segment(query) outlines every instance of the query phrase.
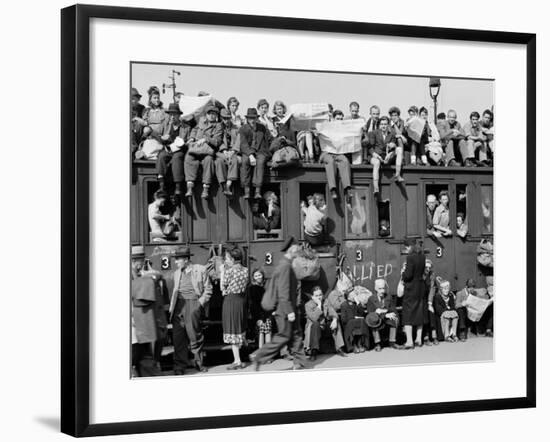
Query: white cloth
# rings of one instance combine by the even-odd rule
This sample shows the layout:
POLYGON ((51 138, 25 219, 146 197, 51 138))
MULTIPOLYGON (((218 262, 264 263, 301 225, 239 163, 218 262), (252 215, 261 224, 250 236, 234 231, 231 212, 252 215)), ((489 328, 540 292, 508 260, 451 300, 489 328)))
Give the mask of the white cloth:
POLYGON ((160 208, 156 202, 152 202, 148 207, 148 219, 151 230, 151 233, 163 235, 162 224, 155 218, 162 215, 160 208))
POLYGON ((343 154, 361 152, 361 138, 363 129, 365 123, 363 119, 356 119, 354 120, 339 120, 328 122, 317 123, 316 125, 321 151, 336 154, 343 154))
POLYGON ((323 211, 318 209, 315 205, 311 205, 305 209, 304 230, 305 233, 311 236, 317 236, 321 234, 323 230, 323 222, 326 217, 326 213, 323 211))

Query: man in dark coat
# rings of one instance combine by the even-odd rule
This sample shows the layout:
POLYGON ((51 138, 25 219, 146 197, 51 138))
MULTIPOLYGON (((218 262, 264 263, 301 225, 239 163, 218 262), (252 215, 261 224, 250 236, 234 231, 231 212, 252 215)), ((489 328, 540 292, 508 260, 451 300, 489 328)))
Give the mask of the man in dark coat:
POLYGON ((241 165, 241 180, 244 191, 244 198, 249 200, 251 183, 255 188, 254 198, 261 199, 261 187, 263 183, 265 167, 266 163, 271 157, 270 147, 272 142, 272 135, 266 127, 257 122, 258 116, 258 111, 254 108, 249 108, 246 115, 247 123, 241 127, 239 133, 240 137, 241 165))
POLYGON ((271 341, 249 356, 257 371, 260 365, 276 357, 284 347, 287 345, 294 361, 293 370, 307 368, 307 359, 305 354, 298 308, 298 282, 291 263, 297 255, 298 246, 294 244, 294 238, 290 237, 283 246, 282 251, 287 253, 281 259, 272 276, 273 281, 270 285, 276 291, 277 305, 274 314, 278 332, 271 341))
POLYGON ((425 264, 426 259, 424 253, 418 246, 415 239, 408 238, 405 242, 405 250, 407 254, 406 264, 402 275, 402 279, 404 283, 404 292, 402 308, 402 320, 407 340, 404 349, 410 349, 414 348, 412 333, 413 326, 416 326, 416 337, 415 344, 422 347, 422 329, 424 321, 424 306, 425 284, 424 280, 425 264))

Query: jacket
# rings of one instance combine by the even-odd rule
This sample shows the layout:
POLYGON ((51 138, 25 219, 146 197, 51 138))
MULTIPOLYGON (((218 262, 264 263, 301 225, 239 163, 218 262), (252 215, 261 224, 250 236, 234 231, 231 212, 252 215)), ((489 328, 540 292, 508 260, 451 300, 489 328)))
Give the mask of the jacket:
POLYGON ((433 305, 435 312, 437 316, 441 316, 442 313, 447 310, 455 310, 455 297, 453 293, 449 293, 448 299, 449 300, 445 301, 440 293, 435 295, 433 305))
POLYGON ((209 146, 216 152, 222 143, 223 139, 223 127, 222 123, 215 122, 211 123, 207 121, 201 121, 198 125, 194 127, 190 134, 190 138, 196 141, 200 139, 204 138, 209 146))
POLYGON ((254 155, 261 153, 269 158, 271 157, 270 148, 272 137, 270 132, 261 124, 257 123, 255 129, 247 123, 242 126, 239 131, 240 139, 240 150, 243 155, 254 155))
POLYGON ((275 312, 277 316, 286 317, 288 314, 297 312, 298 296, 298 282, 290 261, 287 257, 283 257, 279 262, 272 275, 273 281, 273 286, 277 292, 277 306, 275 312))
POLYGON ((312 300, 309 300, 305 305, 305 311, 306 317, 308 322, 324 323, 324 316, 323 309, 318 307, 316 303, 312 300))
MULTIPOLYGON (((191 279, 193 287, 198 298, 204 297, 205 302, 209 301, 213 291, 212 285, 207 273, 205 266, 197 264, 191 264, 191 279)), ((169 313, 172 317, 178 296, 179 282, 182 270, 182 269, 177 268, 173 274, 173 284, 174 282, 173 290, 170 302, 169 313)))
POLYGON ((384 296, 382 300, 380 301, 376 293, 371 295, 368 300, 366 305, 366 309, 368 313, 376 312, 377 309, 386 309, 388 313, 393 313, 397 312, 396 307, 395 297, 388 295, 384 296))
POLYGON ((220 152, 227 150, 232 150, 238 152, 240 148, 239 143, 240 145, 239 138, 239 128, 232 123, 229 123, 229 126, 223 126, 222 143, 219 148, 220 152))
POLYGON ((338 318, 339 312, 340 314, 342 304, 347 301, 343 293, 336 289, 335 289, 330 292, 325 301, 324 306, 325 316, 332 318, 338 318))
POLYGON ((387 154, 387 144, 392 143, 398 144, 396 138, 394 131, 390 130, 389 129, 384 139, 383 131, 379 130, 369 133, 370 141, 370 151, 371 155, 374 152, 383 157, 387 154))

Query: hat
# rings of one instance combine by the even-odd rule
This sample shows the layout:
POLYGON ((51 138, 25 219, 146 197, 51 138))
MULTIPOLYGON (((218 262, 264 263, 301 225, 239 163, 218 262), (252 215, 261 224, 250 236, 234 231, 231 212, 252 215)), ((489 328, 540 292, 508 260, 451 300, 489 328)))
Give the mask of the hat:
POLYGON ((143 258, 145 257, 145 253, 144 248, 143 246, 138 245, 136 246, 132 246, 131 251, 131 257, 134 258, 143 258))
POLYGON ((140 98, 142 97, 141 93, 140 95, 137 89, 133 87, 132 89, 131 87, 131 95, 132 97, 136 97, 140 98))
POLYGON ((182 114, 181 110, 178 104, 176 103, 170 103, 168 109, 165 111, 168 113, 173 113, 182 114))
POLYGON ((379 328, 382 323, 382 321, 380 317, 377 313, 373 312, 367 314, 366 319, 365 318, 367 325, 371 328, 379 328))
POLYGON ((418 113, 418 107, 414 105, 413 105, 409 107, 408 112, 415 111, 413 112, 418 113))
POLYGON ((294 237, 293 236, 289 236, 291 237, 288 237, 281 248, 282 253, 283 252, 286 252, 292 245, 296 244, 296 241, 294 237))
POLYGON ((231 118, 231 114, 226 108, 222 108, 220 112, 221 118, 231 118))
POLYGON ((193 256, 189 247, 188 246, 184 246, 179 248, 174 252, 174 258, 182 257, 186 257, 188 258, 192 256, 193 256))
POLYGON ((257 109, 253 108, 248 108, 247 113, 245 116, 247 118, 257 118, 258 116, 258 114, 257 109))
POLYGON ((216 106, 212 105, 211 105, 206 108, 205 113, 208 114, 209 112, 213 112, 217 114, 219 114, 219 110, 216 106))

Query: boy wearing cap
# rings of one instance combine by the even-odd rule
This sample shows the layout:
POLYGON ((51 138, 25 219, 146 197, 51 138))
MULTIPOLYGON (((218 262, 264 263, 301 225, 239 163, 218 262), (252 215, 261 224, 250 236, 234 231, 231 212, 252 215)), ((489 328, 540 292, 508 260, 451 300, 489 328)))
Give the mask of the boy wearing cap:
POLYGON ((396 343, 397 328, 399 324, 395 300, 393 296, 387 294, 387 282, 383 279, 376 279, 374 284, 375 294, 371 295, 368 300, 366 305, 367 313, 366 321, 373 334, 375 346, 375 351, 380 352, 382 349, 380 331, 387 327, 389 328, 389 346, 394 349, 402 349, 402 347, 396 343))
POLYGON ((223 132, 222 143, 216 156, 215 165, 216 175, 219 183, 223 188, 223 193, 228 197, 233 196, 232 188, 232 184, 238 180, 239 176, 240 157, 239 152, 239 143, 238 138, 239 130, 232 121, 232 114, 225 108, 220 111, 223 127, 223 132))
POLYGON ((272 141, 272 136, 269 130, 262 124, 258 124, 258 111, 254 108, 249 108, 246 115, 246 123, 239 129, 241 158, 241 182, 244 189, 244 198, 249 200, 251 192, 251 184, 255 189, 254 198, 261 199, 261 189, 264 178, 265 166, 267 162, 271 157, 270 148, 272 141))
POLYGON ((189 349, 193 353, 195 366, 200 373, 208 371, 203 364, 203 353, 204 337, 202 331, 202 318, 206 304, 210 299, 213 290, 205 266, 192 263, 191 258, 192 254, 189 247, 184 246, 178 249, 174 255, 177 268, 173 275, 173 290, 170 302, 169 312, 173 328, 174 358, 174 374, 182 375, 186 367, 190 365, 188 355, 189 349))
POLYGON ((181 196, 182 191, 181 187, 185 180, 184 169, 185 146, 189 140, 192 129, 189 120, 183 121, 181 119, 182 112, 176 103, 170 103, 167 113, 169 117, 165 122, 162 132, 161 140, 165 147, 159 154, 156 165, 157 169, 157 178, 159 182, 161 191, 166 189, 166 177, 170 169, 172 173, 172 177, 176 187, 175 194, 181 196))
POLYGON ((203 190, 201 196, 204 200, 209 197, 209 190, 212 180, 212 176, 214 172, 214 157, 223 140, 223 125, 217 121, 219 113, 217 106, 210 105, 206 110, 206 119, 192 129, 189 140, 190 145, 184 161, 184 170, 187 183, 187 188, 186 197, 192 197, 194 185, 198 178, 199 167, 202 167, 202 178, 203 190))

